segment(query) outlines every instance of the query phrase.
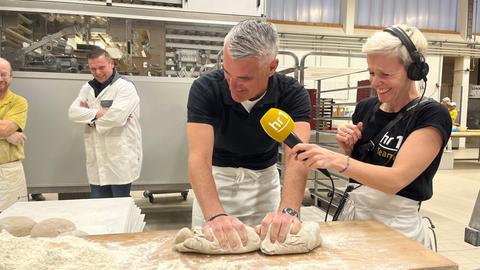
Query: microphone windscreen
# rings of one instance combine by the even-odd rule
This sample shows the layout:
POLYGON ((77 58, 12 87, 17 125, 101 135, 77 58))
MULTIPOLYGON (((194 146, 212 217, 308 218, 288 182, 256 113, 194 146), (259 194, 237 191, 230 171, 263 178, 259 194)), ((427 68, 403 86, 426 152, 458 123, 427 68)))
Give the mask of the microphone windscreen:
MULTIPOLYGON (((271 138, 280 143, 284 142, 288 147, 293 148, 297 144, 302 142, 294 132, 295 125, 293 119, 285 112, 279 109, 275 108, 270 108, 264 115, 260 120, 261 125, 264 130, 271 138)), ((325 169, 317 169, 330 178, 331 178, 330 173, 325 169)))
POLYGON ((279 109, 275 108, 270 108, 263 116, 260 120, 261 125, 265 132, 273 139, 278 142, 283 142, 290 134, 294 130, 295 126, 293 119, 285 112, 279 109))

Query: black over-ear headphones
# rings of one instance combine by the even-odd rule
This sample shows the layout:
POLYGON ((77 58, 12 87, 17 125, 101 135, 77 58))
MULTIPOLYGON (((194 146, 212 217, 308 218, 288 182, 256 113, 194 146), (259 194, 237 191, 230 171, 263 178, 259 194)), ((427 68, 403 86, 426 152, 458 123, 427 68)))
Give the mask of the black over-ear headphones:
POLYGON ((407 67, 407 77, 412 80, 416 81, 421 80, 427 81, 426 77, 429 71, 429 67, 425 60, 424 56, 418 52, 415 46, 409 37, 404 30, 399 27, 395 26, 388 26, 383 30, 400 39, 401 43, 405 46, 413 62, 407 67))

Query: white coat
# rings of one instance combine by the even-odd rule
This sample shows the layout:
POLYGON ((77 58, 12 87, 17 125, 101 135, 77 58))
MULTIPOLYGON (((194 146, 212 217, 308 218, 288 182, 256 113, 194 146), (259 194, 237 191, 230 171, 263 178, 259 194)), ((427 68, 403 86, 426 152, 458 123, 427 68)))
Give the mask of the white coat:
POLYGON ((121 185, 131 183, 139 178, 142 164, 142 139, 139 118, 139 97, 133 83, 115 73, 112 83, 108 86, 96 97, 93 88, 87 83, 82 87, 78 96, 69 108, 69 119, 77 123, 85 124, 84 138, 86 154, 86 166, 89 183, 96 185, 121 185), (95 125, 89 125, 95 117, 98 110, 102 108, 102 100, 104 104, 112 103, 107 112, 101 117, 94 121, 95 125), (86 101, 89 108, 80 107, 80 101, 86 101))

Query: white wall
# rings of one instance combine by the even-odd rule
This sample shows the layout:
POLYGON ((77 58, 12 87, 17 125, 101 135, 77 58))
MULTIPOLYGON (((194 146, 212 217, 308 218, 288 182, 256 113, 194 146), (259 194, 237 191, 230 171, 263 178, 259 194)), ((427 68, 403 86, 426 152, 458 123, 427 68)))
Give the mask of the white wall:
MULTIPOLYGON (((459 110, 460 118, 460 126, 466 127, 467 122, 468 100, 469 78, 470 73, 468 71, 470 67, 470 57, 456 57, 454 65, 454 75, 452 91, 452 100, 456 100, 460 101, 460 105, 457 101, 457 110, 459 110)), ((460 138, 459 143, 459 148, 465 148, 465 138, 460 138)))
MULTIPOLYGON (((427 77, 427 88, 424 96, 430 97, 440 102, 440 90, 442 77, 443 57, 439 55, 432 55, 425 57, 430 69, 427 77)), ((418 89, 420 89, 419 85, 417 84, 418 89)))

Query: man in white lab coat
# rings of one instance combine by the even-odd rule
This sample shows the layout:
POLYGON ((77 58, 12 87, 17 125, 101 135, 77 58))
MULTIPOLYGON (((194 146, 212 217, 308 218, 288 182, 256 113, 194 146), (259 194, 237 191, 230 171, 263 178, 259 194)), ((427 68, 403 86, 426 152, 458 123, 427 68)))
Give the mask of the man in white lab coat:
POLYGON ((85 141, 87 173, 90 185, 92 198, 126 197, 130 195, 131 183, 140 177, 142 158, 141 130, 139 120, 139 97, 133 83, 116 72, 113 61, 108 53, 102 49, 96 49, 88 55, 89 69, 94 78, 82 87, 78 96, 69 108, 69 120, 85 125, 84 137, 85 141))

